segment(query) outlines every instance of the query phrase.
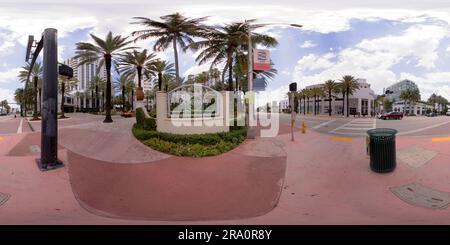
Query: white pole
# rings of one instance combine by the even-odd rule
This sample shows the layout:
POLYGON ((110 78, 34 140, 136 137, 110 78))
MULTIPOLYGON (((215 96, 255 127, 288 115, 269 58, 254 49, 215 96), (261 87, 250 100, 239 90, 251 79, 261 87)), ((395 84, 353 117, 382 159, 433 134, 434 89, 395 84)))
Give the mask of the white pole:
MULTIPOLYGON (((251 30, 251 24, 246 21, 248 25, 248 31, 247 36, 248 34, 248 90, 249 96, 252 96, 252 91, 253 69, 252 62, 253 56, 252 51, 251 30)), ((246 121, 247 131, 247 138, 250 139, 254 139, 255 137, 255 133, 254 126, 253 128, 251 124, 250 126, 250 107, 253 107, 253 100, 248 97, 248 104, 246 121)))

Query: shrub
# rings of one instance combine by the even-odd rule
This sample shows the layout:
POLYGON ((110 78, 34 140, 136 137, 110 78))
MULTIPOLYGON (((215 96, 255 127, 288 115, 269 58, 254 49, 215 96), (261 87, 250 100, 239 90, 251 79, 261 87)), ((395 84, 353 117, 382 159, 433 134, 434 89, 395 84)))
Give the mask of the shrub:
POLYGON ((145 118, 145 114, 142 108, 137 108, 136 111, 136 123, 137 127, 146 130, 156 130, 156 119, 152 117, 145 118))
POLYGON ((139 127, 143 128, 144 124, 145 115, 143 109, 141 108, 137 108, 136 111, 136 122, 139 127))
POLYGON ((132 130, 135 137, 146 145, 156 150, 175 155, 180 156, 198 157, 213 156, 232 150, 234 148, 245 140, 246 130, 242 129, 228 132, 205 134, 177 135, 176 134, 164 133, 152 130, 146 130, 140 127, 136 123, 132 130))

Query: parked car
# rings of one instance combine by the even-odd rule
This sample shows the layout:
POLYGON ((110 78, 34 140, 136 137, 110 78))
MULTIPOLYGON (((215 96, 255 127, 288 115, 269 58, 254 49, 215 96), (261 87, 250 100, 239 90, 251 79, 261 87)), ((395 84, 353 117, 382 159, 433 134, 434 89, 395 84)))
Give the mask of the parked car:
POLYGON ((429 117, 436 117, 437 115, 437 113, 433 112, 428 113, 426 116, 429 117))
POLYGON ((385 113, 380 116, 380 119, 384 120, 393 119, 399 120, 403 118, 403 113, 401 112, 388 112, 390 113, 385 113))
POLYGON ((449 111, 445 114, 448 116, 450 116, 450 111, 449 111))

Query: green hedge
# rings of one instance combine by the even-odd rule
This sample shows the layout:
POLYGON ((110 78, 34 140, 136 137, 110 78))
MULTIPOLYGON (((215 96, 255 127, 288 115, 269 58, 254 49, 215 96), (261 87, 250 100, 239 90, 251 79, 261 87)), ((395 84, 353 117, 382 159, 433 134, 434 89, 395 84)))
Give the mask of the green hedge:
POLYGON ((235 130, 228 132, 204 134, 198 134, 180 135, 160 132, 152 130, 147 130, 140 128, 136 123, 132 130, 135 137, 146 145, 156 150, 179 156, 200 157, 211 156, 218 155, 231 150, 244 141, 246 136, 246 129, 235 130))
POLYGON ((137 108, 136 111, 136 123, 137 127, 142 129, 149 130, 156 130, 156 119, 153 117, 147 118, 146 119, 145 114, 142 108, 137 108))

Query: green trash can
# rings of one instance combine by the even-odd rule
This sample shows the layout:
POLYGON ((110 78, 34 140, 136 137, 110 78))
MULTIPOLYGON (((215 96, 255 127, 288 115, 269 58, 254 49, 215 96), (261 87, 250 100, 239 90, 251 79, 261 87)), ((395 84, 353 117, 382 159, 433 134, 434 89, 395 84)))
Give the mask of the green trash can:
POLYGON ((396 149, 395 136, 398 131, 394 129, 382 128, 369 130, 367 132, 369 138, 368 140, 369 146, 368 146, 370 157, 370 167, 372 171, 379 173, 385 173, 390 172, 394 170, 396 166, 396 149))

